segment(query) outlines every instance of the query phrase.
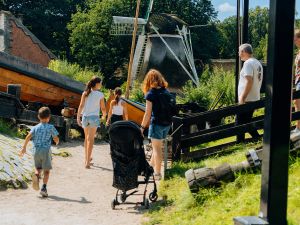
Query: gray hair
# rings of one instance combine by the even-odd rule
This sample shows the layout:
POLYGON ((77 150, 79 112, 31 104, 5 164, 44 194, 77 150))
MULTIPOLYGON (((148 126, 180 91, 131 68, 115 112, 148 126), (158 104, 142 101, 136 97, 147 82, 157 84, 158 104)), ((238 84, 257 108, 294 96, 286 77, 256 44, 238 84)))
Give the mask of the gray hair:
POLYGON ((253 54, 253 50, 251 45, 247 43, 240 45, 239 49, 240 51, 244 51, 244 52, 249 54, 253 54))

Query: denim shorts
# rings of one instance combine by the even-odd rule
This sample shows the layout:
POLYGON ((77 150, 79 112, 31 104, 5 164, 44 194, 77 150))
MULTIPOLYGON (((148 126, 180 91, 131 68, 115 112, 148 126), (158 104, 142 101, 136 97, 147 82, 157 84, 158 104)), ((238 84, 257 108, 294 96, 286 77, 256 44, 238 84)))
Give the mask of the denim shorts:
POLYGON ((52 168, 52 161, 51 150, 41 149, 34 149, 33 152, 34 160, 34 164, 36 169, 51 170, 52 168))
POLYGON ((83 128, 90 127, 100 127, 100 121, 99 116, 94 116, 95 115, 91 116, 83 116, 82 120, 82 124, 83 128))
POLYGON ((300 90, 300 81, 298 81, 295 86, 297 92, 298 91, 300 90))
POLYGON ((171 126, 170 125, 164 126, 151 123, 149 128, 148 135, 149 138, 156 139, 160 140, 165 139, 169 131, 171 126))

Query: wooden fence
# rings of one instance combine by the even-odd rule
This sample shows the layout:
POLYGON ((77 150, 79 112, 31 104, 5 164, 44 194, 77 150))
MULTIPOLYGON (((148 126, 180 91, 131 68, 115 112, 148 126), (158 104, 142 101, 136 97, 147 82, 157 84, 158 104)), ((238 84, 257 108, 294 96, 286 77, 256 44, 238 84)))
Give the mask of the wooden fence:
MULTIPOLYGON (((265 104, 264 98, 262 100, 241 105, 234 105, 220 109, 193 114, 182 114, 173 118, 173 131, 178 130, 173 134, 172 151, 172 160, 177 161, 182 160, 186 161, 191 160, 198 160, 208 156, 220 153, 225 146, 236 144, 236 141, 205 148, 193 151, 190 151, 190 148, 214 141, 238 135, 238 134, 245 133, 252 129, 263 129, 264 123, 264 115, 252 118, 251 122, 237 125, 235 123, 223 124, 206 129, 204 127, 205 124, 210 121, 220 121, 226 117, 230 116, 234 116, 237 114, 259 109, 264 108, 265 104), (198 130, 190 132, 192 126, 197 126, 198 130)), ((300 112, 292 112, 292 121, 300 119, 300 112)), ((298 91, 293 93, 293 99, 297 99, 300 98, 300 91, 298 91)), ((248 141, 253 141, 253 139, 248 139, 248 141)))

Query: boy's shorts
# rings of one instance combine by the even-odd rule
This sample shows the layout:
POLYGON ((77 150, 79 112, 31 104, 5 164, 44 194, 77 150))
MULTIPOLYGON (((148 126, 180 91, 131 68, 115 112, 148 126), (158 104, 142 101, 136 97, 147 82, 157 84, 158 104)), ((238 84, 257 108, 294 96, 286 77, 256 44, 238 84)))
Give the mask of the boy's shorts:
POLYGON ((164 126, 151 123, 149 128, 148 135, 149 138, 156 139, 160 140, 165 139, 170 129, 170 128, 169 124, 168 126, 164 126))
POLYGON ((90 127, 100 127, 100 121, 99 116, 83 116, 82 120, 82 124, 83 128, 90 127))
POLYGON ((52 168, 52 161, 51 150, 37 149, 35 149, 34 152, 34 164, 36 169, 51 170, 52 168))

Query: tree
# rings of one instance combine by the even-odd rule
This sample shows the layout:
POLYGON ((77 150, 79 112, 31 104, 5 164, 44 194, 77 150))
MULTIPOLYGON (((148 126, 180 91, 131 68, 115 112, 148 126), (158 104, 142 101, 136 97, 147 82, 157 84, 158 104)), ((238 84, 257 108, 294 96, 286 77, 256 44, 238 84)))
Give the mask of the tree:
POLYGON ((236 18, 237 17, 233 16, 232 17, 226 18, 223 22, 218 24, 217 27, 220 37, 220 44, 219 53, 220 53, 219 57, 222 58, 235 58, 236 52, 237 33, 236 22, 236 18))
MULTIPOLYGON (((268 12, 268 8, 257 7, 254 9, 250 9, 249 14, 249 43, 253 46, 255 55, 259 59, 266 59, 267 45, 266 47, 267 41, 268 23, 268 19, 269 15, 268 12)), ((227 18, 222 22, 218 24, 218 28, 220 35, 221 39, 220 50, 220 57, 225 58, 234 58, 236 53, 236 15, 231 17, 227 18)))
MULTIPOLYGON (((107 80, 112 75, 115 70, 128 62, 131 39, 131 37, 127 37, 110 36, 109 31, 112 20, 112 16, 116 15, 121 16, 134 16, 136 1, 130 0, 112 0, 92 1, 88 1, 86 9, 80 9, 77 13, 72 16, 72 20, 68 27, 71 32, 70 42, 72 47, 72 52, 79 63, 84 66, 92 67, 96 70, 101 70, 107 80)), ((175 14, 190 25, 208 24, 210 22, 215 20, 216 14, 210 0, 166 0, 164 1, 155 1, 152 13, 171 13, 175 14)), ((193 31, 193 46, 195 53, 195 58, 206 59, 211 57, 217 53, 217 41, 216 34, 214 26, 204 28, 193 31)), ((145 15, 147 7, 148 1, 142 1, 141 10, 141 17, 145 15)))
POLYGON ((59 56, 64 57, 70 58, 70 48, 68 38, 69 40, 69 32, 67 29, 67 24, 71 18, 71 14, 75 12, 77 5, 84 6, 85 0, 0 0, 0 9, 6 10, 11 12, 17 17, 21 17, 25 26, 26 26, 55 54, 59 56))
POLYGON ((87 9, 79 9, 77 13, 72 16, 72 19, 68 27, 71 32, 70 40, 72 53, 74 54, 75 58, 80 65, 89 67, 95 70, 100 70, 104 75, 105 82, 111 77, 117 68, 123 66, 127 59, 129 54, 130 41, 131 37, 125 37, 111 36, 109 33, 112 21, 112 16, 117 15, 130 16, 130 13, 133 12, 134 8, 130 9, 129 4, 124 4, 124 1, 120 0, 105 0, 101 1, 89 1, 87 9))

